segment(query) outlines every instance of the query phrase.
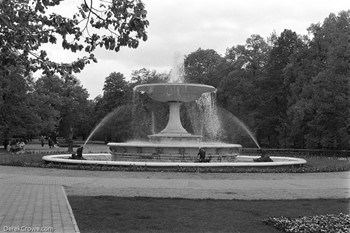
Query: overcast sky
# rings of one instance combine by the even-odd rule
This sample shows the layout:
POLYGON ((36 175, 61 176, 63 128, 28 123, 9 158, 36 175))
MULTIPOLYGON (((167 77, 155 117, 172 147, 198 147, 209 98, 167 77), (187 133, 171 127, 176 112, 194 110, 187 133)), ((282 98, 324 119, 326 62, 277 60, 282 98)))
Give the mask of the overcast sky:
MULTIPOLYGON (((157 70, 158 72, 169 71, 173 65, 175 56, 188 54, 195 51, 199 48, 216 50, 219 54, 224 55, 226 49, 239 44, 245 44, 246 39, 253 34, 258 34, 266 39, 275 30, 278 36, 284 29, 289 29, 303 35, 307 35, 307 28, 313 23, 321 22, 332 13, 338 14, 342 10, 350 10, 350 0, 263 0, 153 0, 143 0, 146 6, 148 19, 150 23, 148 30, 148 41, 140 43, 137 49, 124 48, 117 53, 100 49, 95 52, 98 62, 89 65, 80 73, 74 75, 80 79, 82 85, 88 90, 91 100, 101 93, 105 79, 111 72, 121 72, 129 79, 132 71, 144 68, 157 70)), ((56 47, 49 47, 47 53, 57 61, 71 61, 76 55, 56 47)), ((74 12, 77 5, 82 0, 67 0, 59 8, 66 13, 74 12)))

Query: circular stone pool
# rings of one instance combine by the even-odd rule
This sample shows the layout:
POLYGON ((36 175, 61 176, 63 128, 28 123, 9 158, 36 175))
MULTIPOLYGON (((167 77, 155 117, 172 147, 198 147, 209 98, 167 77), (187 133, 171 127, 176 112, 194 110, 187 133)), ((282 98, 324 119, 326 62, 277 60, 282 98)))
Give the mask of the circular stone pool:
POLYGON ((43 160, 47 162, 70 164, 100 165, 117 166, 133 166, 156 167, 265 167, 288 166, 299 165, 306 164, 306 160, 298 158, 288 157, 277 157, 271 156, 272 162, 255 162, 252 160, 261 157, 259 156, 248 156, 240 155, 236 156, 235 160, 231 162, 211 162, 207 163, 191 162, 183 162, 177 161, 173 162, 151 161, 120 161, 116 160, 112 154, 106 153, 101 153, 97 154, 83 154, 84 160, 79 160, 71 159, 71 154, 51 155, 43 156, 43 160))

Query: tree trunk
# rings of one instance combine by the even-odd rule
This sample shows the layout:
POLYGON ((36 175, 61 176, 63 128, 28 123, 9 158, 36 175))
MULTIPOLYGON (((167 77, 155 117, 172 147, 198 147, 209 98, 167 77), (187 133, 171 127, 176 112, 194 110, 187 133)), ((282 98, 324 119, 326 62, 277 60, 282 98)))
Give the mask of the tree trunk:
POLYGON ((72 126, 70 126, 68 138, 68 152, 71 153, 73 152, 73 130, 72 126))

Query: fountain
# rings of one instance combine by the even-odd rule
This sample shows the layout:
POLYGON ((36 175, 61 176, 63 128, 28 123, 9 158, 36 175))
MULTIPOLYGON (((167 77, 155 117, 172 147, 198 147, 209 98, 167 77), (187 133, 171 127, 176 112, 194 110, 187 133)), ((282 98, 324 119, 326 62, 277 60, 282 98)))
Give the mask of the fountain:
POLYGON ((216 142, 202 142, 202 135, 194 135, 187 132, 182 125, 180 118, 180 107, 182 103, 195 101, 204 93, 216 91, 216 89, 211 86, 200 84, 168 83, 158 83, 156 84, 149 84, 139 85, 134 88, 134 91, 146 94, 154 100, 168 103, 169 107, 169 118, 166 127, 159 133, 149 135, 149 142, 107 143, 116 161, 122 158, 125 160, 135 157, 149 161, 168 161, 193 162, 197 160, 199 148, 205 149, 208 156, 210 156, 220 161, 234 161, 236 157, 241 151, 241 145, 235 144, 228 144, 216 142))
POLYGON ((182 125, 180 118, 180 107, 182 103, 191 102, 195 101, 202 96, 202 94, 215 91, 215 87, 201 84, 169 83, 158 83, 156 84, 149 84, 139 85, 134 88, 135 92, 146 94, 154 100, 168 103, 169 109, 169 117, 167 125, 161 132, 152 134, 148 136, 149 140, 145 142, 108 143, 111 153, 105 154, 84 154, 82 159, 72 159, 71 155, 56 155, 44 156, 43 159, 48 162, 54 162, 76 164, 92 164, 122 166, 166 167, 250 167, 285 166, 305 164, 305 160, 297 158, 283 157, 271 157, 271 161, 254 163, 260 156, 245 156, 239 155, 243 146, 236 144, 230 144, 218 142, 209 142, 203 141, 201 135, 195 135, 188 133, 182 125), (198 156, 204 151, 210 159, 205 163, 200 163, 198 156), (202 152, 198 153, 201 148, 202 152))
MULTIPOLYGON (((152 134, 148 136, 148 141, 135 141, 120 143, 108 143, 111 153, 103 154, 82 154, 82 146, 75 156, 69 155, 54 155, 44 156, 43 160, 50 162, 76 164, 90 164, 122 166, 165 167, 257 167, 280 166, 290 166, 303 164, 307 163, 304 159, 286 157, 250 156, 241 156, 242 145, 223 143, 217 140, 208 141, 203 139, 200 134, 203 130, 203 124, 197 134, 191 134, 183 127, 180 117, 180 108, 183 103, 196 102, 197 106, 204 107, 204 116, 211 119, 210 124, 204 125, 206 130, 216 139, 218 136, 217 131, 220 127, 220 122, 216 109, 206 102, 213 100, 206 97, 217 90, 212 86, 200 84, 184 83, 182 79, 184 71, 182 62, 174 65, 175 68, 170 72, 170 79, 171 83, 160 83, 139 85, 134 88, 134 93, 145 94, 155 101, 164 102, 168 104, 169 108, 169 115, 168 122, 164 129, 159 132, 155 132, 154 123, 152 129, 152 134)), ((244 129, 256 144, 259 149, 262 150, 253 135, 245 125, 233 116, 233 120, 244 129)), ((108 119, 115 116, 111 112, 98 124, 88 138, 84 145, 101 125, 107 124, 108 119)), ((198 126, 197 118, 191 120, 192 125, 198 126)), ((178 54, 175 60, 179 61, 180 56, 178 54)), ((152 123, 155 117, 152 111, 152 123)))

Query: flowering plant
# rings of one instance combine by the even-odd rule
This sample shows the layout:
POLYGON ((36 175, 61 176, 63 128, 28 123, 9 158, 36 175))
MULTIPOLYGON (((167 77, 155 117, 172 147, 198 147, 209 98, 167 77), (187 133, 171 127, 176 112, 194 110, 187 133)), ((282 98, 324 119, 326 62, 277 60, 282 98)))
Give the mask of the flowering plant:
POLYGON ((282 216, 277 218, 273 217, 268 218, 263 221, 265 224, 274 226, 276 228, 285 232, 294 233, 345 233, 350 232, 350 214, 345 214, 342 213, 338 214, 330 214, 324 215, 308 216, 296 218, 290 218, 282 216))

